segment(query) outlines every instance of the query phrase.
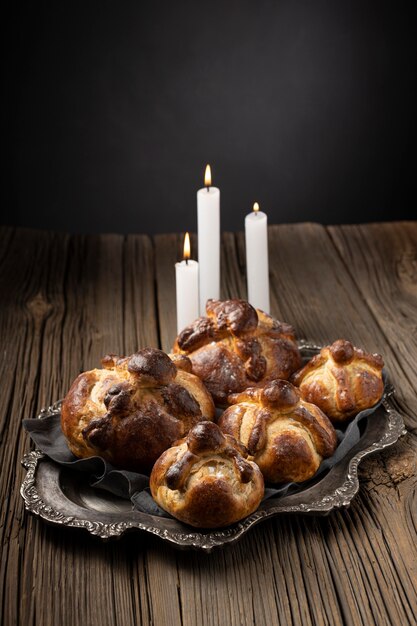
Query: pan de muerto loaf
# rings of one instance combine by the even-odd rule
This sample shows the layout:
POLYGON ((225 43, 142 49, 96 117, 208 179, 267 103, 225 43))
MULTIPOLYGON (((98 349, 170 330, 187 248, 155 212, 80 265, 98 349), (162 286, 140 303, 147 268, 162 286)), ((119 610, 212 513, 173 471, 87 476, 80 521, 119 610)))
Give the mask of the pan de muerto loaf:
POLYGON ((192 368, 187 358, 179 358, 176 366, 167 354, 158 349, 146 348, 126 358, 120 358, 113 355, 104 357, 102 361, 103 369, 96 369, 80 374, 73 384, 63 402, 61 417, 62 429, 72 452, 79 457, 101 456, 117 467, 140 472, 149 472, 160 454, 198 422, 214 418, 214 407, 212 399, 199 378, 185 370, 192 368))
POLYGON ((173 351, 187 355, 191 359, 194 373, 201 378, 212 395, 216 404, 226 406, 228 394, 242 391, 250 386, 261 385, 274 378, 286 379, 301 366, 300 356, 295 340, 293 328, 289 325, 275 320, 260 310, 256 310, 246 301, 235 299, 223 301, 208 300, 206 307, 207 316, 198 318, 178 335, 173 351))
POLYGON ((330 346, 326 346, 301 369, 293 375, 292 380, 295 385, 299 387, 302 398, 319 406, 322 410, 333 422, 344 422, 357 413, 376 404, 382 396, 384 387, 382 375, 383 360, 380 355, 367 353, 360 349, 356 348, 347 340, 339 339, 330 346))
POLYGON ((302 400, 298 390, 288 381, 276 380, 270 382, 263 388, 250 388, 240 394, 235 394, 228 399, 234 404, 228 408, 220 418, 219 425, 224 432, 233 436, 244 444, 252 458, 260 468, 266 480, 272 483, 287 482, 301 482, 313 477, 323 458, 329 457, 333 454, 337 444, 336 433, 331 423, 318 407, 302 400))
POLYGON ((191 429, 187 436, 162 454, 153 467, 150 479, 150 485, 152 496, 159 505, 181 521, 196 527, 212 528, 226 526, 245 517, 258 508, 264 493, 264 483, 262 475, 255 463, 246 460, 247 452, 244 447, 228 435, 224 435, 215 423, 206 421, 198 424, 191 429))

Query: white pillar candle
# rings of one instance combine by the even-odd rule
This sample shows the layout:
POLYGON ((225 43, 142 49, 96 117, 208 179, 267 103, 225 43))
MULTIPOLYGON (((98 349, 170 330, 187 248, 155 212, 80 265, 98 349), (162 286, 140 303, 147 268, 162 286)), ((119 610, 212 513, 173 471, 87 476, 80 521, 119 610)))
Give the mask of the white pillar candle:
POLYGON ((189 235, 187 232, 184 241, 184 261, 175 263, 176 277, 176 295, 177 317, 177 331, 178 333, 185 327, 199 317, 199 298, 198 275, 199 264, 195 261, 190 259, 190 244, 189 235))
POLYGON ((199 273, 200 315, 205 315, 205 308, 207 300, 211 298, 215 299, 219 299, 220 295, 220 189, 211 186, 211 173, 210 166, 207 164, 205 175, 205 188, 198 190, 197 195, 198 225, 198 251, 199 273))
POLYGON ((270 313, 269 287, 268 252, 267 215, 259 210, 259 204, 255 203, 252 212, 245 217, 246 262, 247 278, 248 300, 254 307, 262 310, 267 313, 270 313))

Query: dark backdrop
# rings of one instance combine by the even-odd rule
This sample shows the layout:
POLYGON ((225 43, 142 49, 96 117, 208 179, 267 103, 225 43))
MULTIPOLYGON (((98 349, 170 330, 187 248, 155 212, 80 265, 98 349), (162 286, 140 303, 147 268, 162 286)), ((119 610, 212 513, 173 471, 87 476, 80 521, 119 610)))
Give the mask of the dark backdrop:
POLYGON ((195 191, 201 186, 205 162, 212 163, 214 182, 222 191, 222 228, 234 231, 243 227, 243 218, 256 199, 267 212, 271 223, 311 220, 326 223, 354 222, 415 217, 416 62, 414 2, 328 1, 164 1, 64 2, 23 4, 14 1, 4 22, 6 107, 3 152, 6 158, 6 176, 2 191, 7 198, 6 224, 84 232, 161 232, 196 228, 195 191))

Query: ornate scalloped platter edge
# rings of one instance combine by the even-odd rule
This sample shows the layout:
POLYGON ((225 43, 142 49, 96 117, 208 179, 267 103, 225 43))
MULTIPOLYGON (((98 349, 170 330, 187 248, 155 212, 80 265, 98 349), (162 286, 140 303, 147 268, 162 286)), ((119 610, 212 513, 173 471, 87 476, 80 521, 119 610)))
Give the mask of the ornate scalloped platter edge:
MULTIPOLYGON (((137 521, 121 520, 115 523, 109 523, 72 516, 67 516, 43 500, 37 488, 36 480, 39 463, 46 458, 42 452, 35 450, 25 455, 21 462, 27 471, 20 490, 26 510, 53 524, 69 527, 82 528, 104 540, 119 537, 128 530, 144 530, 180 548, 189 548, 209 552, 218 547, 233 543, 239 539, 252 527, 265 519, 283 513, 296 513, 326 515, 333 509, 348 507, 359 489, 358 467, 361 461, 367 456, 393 445, 406 431, 402 416, 397 412, 390 399, 394 390, 391 385, 386 393, 382 403, 387 415, 387 427, 380 439, 366 448, 359 451, 351 458, 343 482, 334 490, 311 502, 284 506, 275 506, 257 511, 232 527, 206 533, 194 532, 181 532, 137 521)), ((50 407, 41 411, 39 418, 59 413, 61 404, 59 401, 50 407)), ((303 344, 299 346, 306 352, 315 352, 321 347, 310 344, 303 344)))

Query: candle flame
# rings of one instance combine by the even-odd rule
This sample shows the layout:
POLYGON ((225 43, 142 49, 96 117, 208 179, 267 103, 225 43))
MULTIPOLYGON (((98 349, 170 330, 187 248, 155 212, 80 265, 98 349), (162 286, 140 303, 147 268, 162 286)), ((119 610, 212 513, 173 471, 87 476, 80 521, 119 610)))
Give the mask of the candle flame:
POLYGON ((204 183, 206 187, 210 187, 212 182, 211 172, 211 168, 209 164, 208 163, 205 170, 204 183))
POLYGON ((253 206, 253 210, 256 214, 258 212, 260 207, 259 206, 258 202, 255 202, 253 206))
POLYGON ((183 256, 184 260, 188 261, 190 258, 190 250, 191 250, 189 233, 187 232, 186 232, 184 240, 183 256))

